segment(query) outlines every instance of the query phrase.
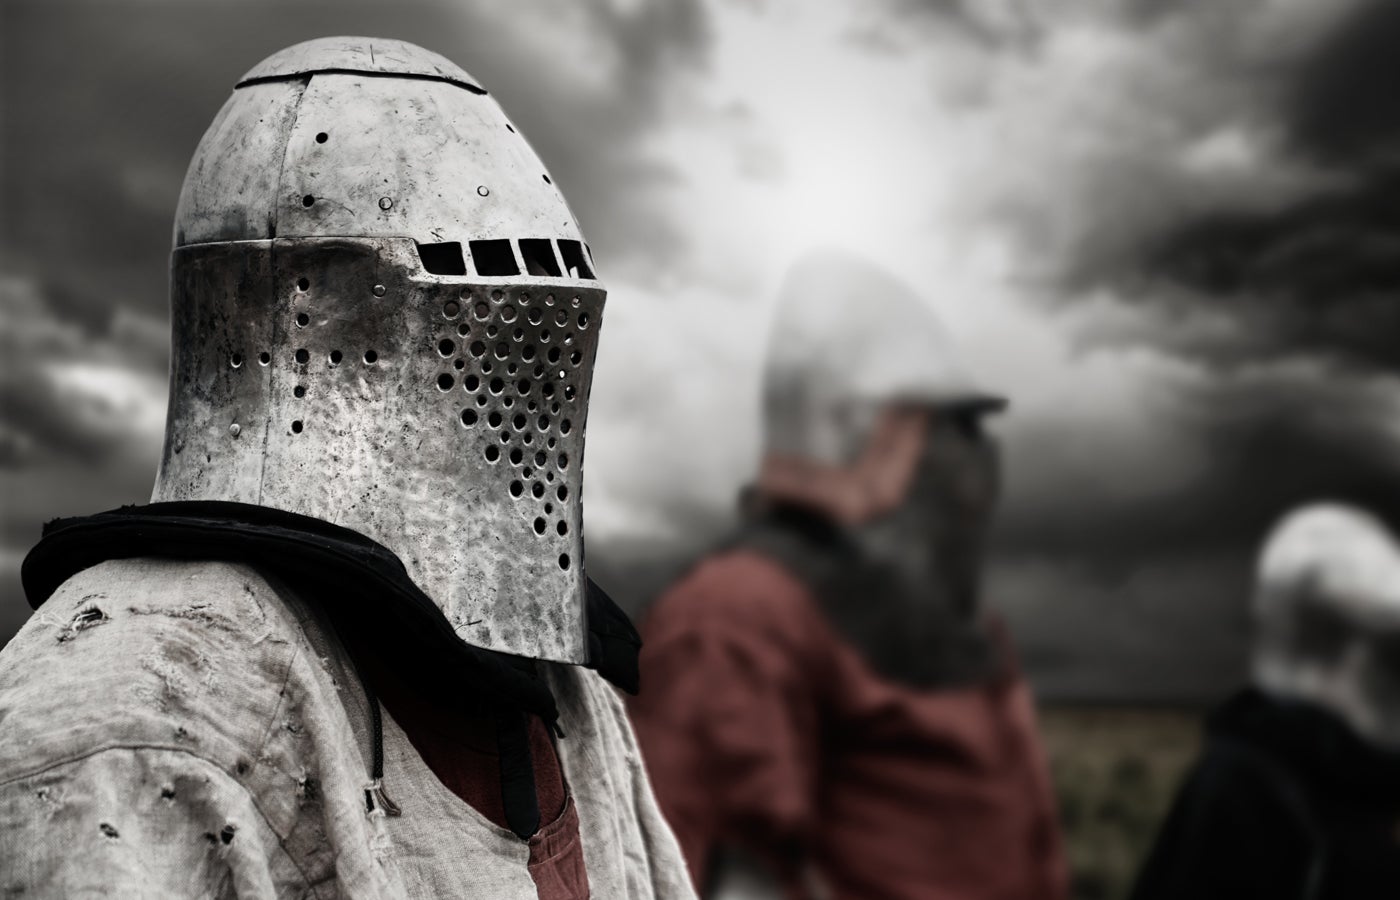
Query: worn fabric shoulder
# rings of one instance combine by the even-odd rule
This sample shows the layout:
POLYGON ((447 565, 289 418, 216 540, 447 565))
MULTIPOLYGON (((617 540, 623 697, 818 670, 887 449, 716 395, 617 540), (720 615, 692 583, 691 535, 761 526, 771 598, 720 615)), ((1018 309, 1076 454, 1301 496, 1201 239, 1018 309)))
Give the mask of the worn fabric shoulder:
POLYGON ((182 751, 145 748, 109 748, 0 785, 0 894, 45 896, 238 897, 316 896, 315 888, 269 827, 249 791, 211 763, 182 751))
POLYGON ((0 654, 0 718, 6 723, 6 752, 0 755, 0 781, 17 778, 112 747, 154 747, 186 751, 236 774, 251 767, 275 713, 292 662, 304 645, 300 629, 275 590, 251 567, 229 563, 132 559, 108 561, 80 572, 64 583, 0 654))

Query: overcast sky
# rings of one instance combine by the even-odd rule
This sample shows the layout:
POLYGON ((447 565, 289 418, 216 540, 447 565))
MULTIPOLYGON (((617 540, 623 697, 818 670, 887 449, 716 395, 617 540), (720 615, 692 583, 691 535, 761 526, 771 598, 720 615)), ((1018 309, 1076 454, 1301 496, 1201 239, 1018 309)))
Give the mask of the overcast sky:
POLYGON ((713 538, 755 462, 758 377, 772 295, 788 261, 815 244, 839 244, 873 258, 922 290, 986 380, 1013 399, 998 429, 1006 445, 1007 495, 988 599, 1009 616, 1038 687, 1055 696, 1198 698, 1224 691, 1241 672, 1250 559, 1267 524, 1298 501, 1340 496, 1399 520, 1400 214, 1399 14, 1394 4, 1265 0, 1232 2, 945 0, 591 0, 587 2, 279 2, 6 0, 0 22, 3 143, 0 284, 0 641, 25 618, 17 567, 43 519, 146 500, 159 452, 167 359, 166 280, 171 216, 189 154, 240 74, 285 44, 336 32, 408 39, 452 58, 495 94, 540 153, 577 213, 610 291, 589 429, 587 509, 590 548, 617 580, 640 550, 679 554, 713 538))

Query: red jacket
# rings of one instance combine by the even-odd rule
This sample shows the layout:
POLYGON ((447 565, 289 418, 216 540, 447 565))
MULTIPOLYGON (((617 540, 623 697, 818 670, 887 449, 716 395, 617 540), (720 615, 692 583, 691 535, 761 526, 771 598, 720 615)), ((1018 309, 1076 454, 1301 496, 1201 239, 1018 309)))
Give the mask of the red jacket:
POLYGON ((1051 791, 1027 686, 1011 665, 994 682, 956 689, 914 690, 880 679, 828 625, 809 590, 774 561, 742 549, 708 559, 658 601, 645 622, 641 693, 632 716, 656 793, 702 891, 717 850, 729 845, 769 861, 794 897, 940 900, 1059 900, 1067 895, 1067 877, 1051 791))

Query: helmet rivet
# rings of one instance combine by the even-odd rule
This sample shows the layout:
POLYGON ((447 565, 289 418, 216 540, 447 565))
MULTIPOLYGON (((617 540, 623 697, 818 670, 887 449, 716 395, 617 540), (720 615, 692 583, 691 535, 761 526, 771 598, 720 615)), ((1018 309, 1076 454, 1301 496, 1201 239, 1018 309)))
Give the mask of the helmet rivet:
POLYGON ((229 433, 234 437, 238 437, 241 432, 241 426, 237 423, 232 423, 229 428, 229 433))
POLYGON ((386 287, 380 283, 373 286, 372 291, 373 295, 377 297, 383 297, 386 293, 386 287))
POLYGON ((489 195, 489 190, 486 186, 482 185, 477 187, 477 192, 479 196, 485 197, 489 195))
POLYGON ((390 209, 393 205, 393 200, 389 197, 381 197, 378 202, 379 208, 386 211, 390 209))

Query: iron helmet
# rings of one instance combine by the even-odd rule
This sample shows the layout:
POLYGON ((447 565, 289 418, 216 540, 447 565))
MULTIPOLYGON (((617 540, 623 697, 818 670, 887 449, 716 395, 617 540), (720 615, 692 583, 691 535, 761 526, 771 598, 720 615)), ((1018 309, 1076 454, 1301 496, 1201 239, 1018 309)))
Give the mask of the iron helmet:
POLYGON ((546 168, 498 104, 471 76, 442 57, 401 41, 340 36, 301 43, 271 56, 243 76, 197 147, 179 198, 171 266, 172 366, 166 437, 154 500, 234 500, 314 516, 357 531, 394 550, 415 582, 439 606, 464 643, 557 662, 584 662, 586 654, 581 489, 586 411, 605 293, 574 217, 546 168))

